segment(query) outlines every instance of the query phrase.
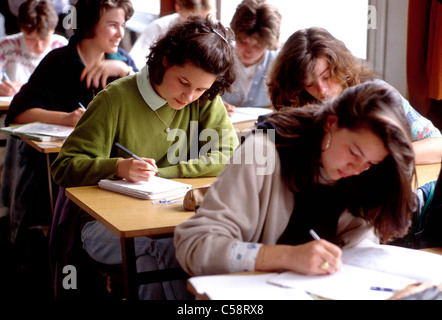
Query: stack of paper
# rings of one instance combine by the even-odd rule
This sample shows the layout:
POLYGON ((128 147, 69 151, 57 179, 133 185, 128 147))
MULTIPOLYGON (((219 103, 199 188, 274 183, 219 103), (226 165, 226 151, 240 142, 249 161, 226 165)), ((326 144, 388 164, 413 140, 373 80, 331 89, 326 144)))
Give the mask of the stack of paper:
POLYGON ((67 138, 74 129, 74 127, 43 123, 39 122, 28 123, 28 124, 5 127, 0 129, 2 132, 27 138, 40 141, 46 141, 63 140, 67 138))
POLYGON ((99 187, 109 190, 125 194, 142 199, 158 199, 175 195, 185 195, 185 193, 193 187, 189 184, 186 184, 176 181, 155 176, 150 178, 148 182, 139 182, 133 183, 126 180, 117 180, 103 179, 99 181, 99 187))

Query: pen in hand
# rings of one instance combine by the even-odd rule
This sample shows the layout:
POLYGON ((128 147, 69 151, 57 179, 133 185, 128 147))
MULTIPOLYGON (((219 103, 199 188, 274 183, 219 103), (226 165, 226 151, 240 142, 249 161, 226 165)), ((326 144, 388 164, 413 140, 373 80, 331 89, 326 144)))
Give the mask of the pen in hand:
POLYGON ((377 287, 374 286, 370 287, 370 290, 377 291, 389 292, 393 292, 397 291, 396 289, 381 287, 377 287))
POLYGON ((86 110, 86 109, 81 102, 78 102, 79 106, 84 110, 86 110))
POLYGON ((11 80, 5 70, 3 68, 2 72, 3 76, 3 81, 5 80, 11 82, 11 80))
MULTIPOLYGON (((135 159, 140 161, 147 162, 141 158, 123 146, 117 142, 115 142, 115 146, 129 155, 135 159)), ((161 175, 159 171, 157 170, 156 169, 156 174, 161 175)))
POLYGON ((311 235, 313 238, 313 239, 317 240, 321 240, 321 239, 317 233, 312 229, 309 230, 309 231, 311 235))

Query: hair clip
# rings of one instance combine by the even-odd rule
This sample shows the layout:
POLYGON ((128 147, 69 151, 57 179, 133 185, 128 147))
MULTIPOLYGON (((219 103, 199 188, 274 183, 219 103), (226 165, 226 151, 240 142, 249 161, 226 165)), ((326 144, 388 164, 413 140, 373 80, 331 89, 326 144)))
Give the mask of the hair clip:
POLYGON ((215 33, 223 40, 228 44, 229 44, 228 40, 216 30, 212 27, 211 26, 211 30, 215 33))

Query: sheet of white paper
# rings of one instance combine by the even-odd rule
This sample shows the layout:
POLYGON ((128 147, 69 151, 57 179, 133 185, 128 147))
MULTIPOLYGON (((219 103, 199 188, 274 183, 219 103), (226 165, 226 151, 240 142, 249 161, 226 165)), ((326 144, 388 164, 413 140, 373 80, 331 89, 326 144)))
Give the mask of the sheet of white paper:
POLYGON ((250 107, 237 107, 234 112, 230 118, 231 122, 233 123, 237 123, 241 122, 254 120, 256 121, 260 115, 264 115, 272 112, 274 111, 268 108, 250 107))
POLYGON ((13 96, 0 96, 0 101, 3 102, 11 102, 13 98, 13 96))
POLYGON ((410 284, 415 282, 414 279, 407 278, 352 266, 348 265, 344 265, 340 271, 330 275, 315 275, 309 276, 298 274, 291 272, 285 272, 268 280, 270 283, 290 288, 296 288, 316 295, 327 299, 342 300, 383 300, 388 298, 394 293, 390 292, 371 290, 371 287, 378 287, 389 288, 399 290, 410 284))
POLYGON ((188 280, 199 294, 206 294, 211 300, 299 300, 313 300, 311 296, 302 290, 277 286, 271 284, 267 281, 278 274, 269 272, 268 274, 250 275, 225 275, 207 276, 193 277, 188 280))
POLYGON ((26 125, 21 126, 14 130, 14 132, 21 133, 36 134, 52 136, 59 137, 66 137, 70 135, 74 129, 74 127, 58 125, 35 122, 34 123, 30 123, 26 125))
POLYGON ((344 264, 347 264, 360 267, 398 275, 414 279, 417 281, 438 283, 442 282, 442 255, 440 255, 424 251, 389 245, 382 245, 376 244, 369 240, 364 240, 357 246, 353 248, 343 250, 342 260, 344 264))
POLYGON ((342 260, 344 265, 340 271, 334 274, 325 276, 307 276, 289 272, 285 272, 270 279, 269 283, 294 288, 298 288, 326 298, 352 300, 385 299, 392 295, 392 292, 375 291, 369 288, 374 287, 390 288, 398 290, 403 289, 406 285, 417 282, 427 282, 438 283, 442 282, 442 256, 428 252, 394 246, 376 244, 368 240, 364 240, 356 247, 343 250, 342 260))

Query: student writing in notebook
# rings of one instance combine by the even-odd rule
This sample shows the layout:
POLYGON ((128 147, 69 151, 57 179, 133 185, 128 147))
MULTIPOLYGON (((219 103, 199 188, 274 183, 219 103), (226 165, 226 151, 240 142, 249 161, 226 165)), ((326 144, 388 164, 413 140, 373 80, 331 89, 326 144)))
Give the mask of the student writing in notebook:
MULTIPOLYGON (((66 140, 57 158, 52 165, 52 174, 56 183, 63 187, 93 185, 105 178, 147 182, 158 170, 163 178, 215 176, 222 170, 238 144, 238 139, 219 94, 229 89, 235 78, 235 57, 231 42, 233 35, 219 23, 207 18, 194 16, 174 26, 152 47, 147 64, 138 74, 115 81, 95 97, 71 134, 66 140), (132 158, 115 145, 116 141, 145 161, 132 158)), ((81 230, 83 246, 92 258, 104 264, 117 264, 122 262, 119 238, 97 220, 85 215, 81 230)), ((176 266, 172 238, 156 240, 145 237, 135 238, 138 269, 146 271, 176 266)), ((167 282, 140 286, 140 297, 144 299, 166 298, 170 299, 186 297, 185 280, 172 283, 167 282)))
POLYGON ((67 40, 62 36, 54 33, 58 20, 58 16, 52 4, 49 0, 29 0, 24 2, 19 7, 17 20, 20 28, 20 32, 0 39, 0 67, 3 72, 2 81, 0 84, 0 96, 12 96, 16 94, 24 83, 26 83, 34 70, 47 53, 54 49, 67 45, 67 40))
POLYGON ((414 155, 410 137, 410 126, 404 114, 400 95, 390 86, 375 82, 368 82, 346 89, 339 97, 324 104, 308 106, 304 108, 286 108, 270 115, 244 142, 235 152, 231 161, 210 187, 195 215, 176 227, 174 234, 177 258, 181 266, 191 275, 198 275, 248 271, 292 271, 304 274, 332 274, 341 268, 341 248, 354 245, 366 237, 384 242, 402 236, 408 231, 410 218, 415 208, 416 198, 411 186, 415 174, 414 155), (247 151, 258 147, 263 151, 250 158, 247 151), (314 229, 321 239, 314 241, 309 229, 314 229))
POLYGON ((238 66, 238 76, 234 84, 234 90, 230 93, 225 93, 222 97, 229 114, 233 113, 236 107, 270 107, 271 103, 268 94, 266 85, 268 72, 278 53, 279 43, 280 27, 282 16, 276 7, 266 0, 244 0, 239 4, 231 21, 231 27, 235 34, 236 38, 236 49, 238 57, 241 63, 238 66))
MULTIPOLYGON (((340 95, 345 88, 369 81, 385 82, 377 79, 372 70, 363 61, 352 55, 344 43, 333 36, 325 29, 313 27, 294 32, 285 43, 278 56, 269 75, 268 89, 273 106, 277 109, 284 107, 301 107, 309 103, 325 102, 340 95)), ((411 126, 413 146, 416 156, 416 164, 439 163, 442 157, 442 136, 439 130, 427 119, 419 114, 406 99, 401 96, 404 111, 411 126)))
MULTIPOLYGON (((10 106, 6 120, 6 125, 17 123, 41 122, 71 126, 75 125, 84 112, 80 104, 87 106, 93 98, 109 81, 125 76, 136 68, 131 58, 119 46, 125 31, 125 23, 134 12, 130 0, 78 0, 75 7, 77 20, 73 26, 75 34, 69 39, 68 45, 51 51, 40 63, 28 81, 15 96, 10 106)), ((8 136, 4 171, 2 177, 0 200, 0 217, 11 218, 11 242, 15 243, 20 234, 25 234, 31 225, 50 225, 52 217, 48 191, 48 184, 45 155, 37 151, 20 139, 8 136)), ((58 188, 53 187, 55 198, 58 188)))

